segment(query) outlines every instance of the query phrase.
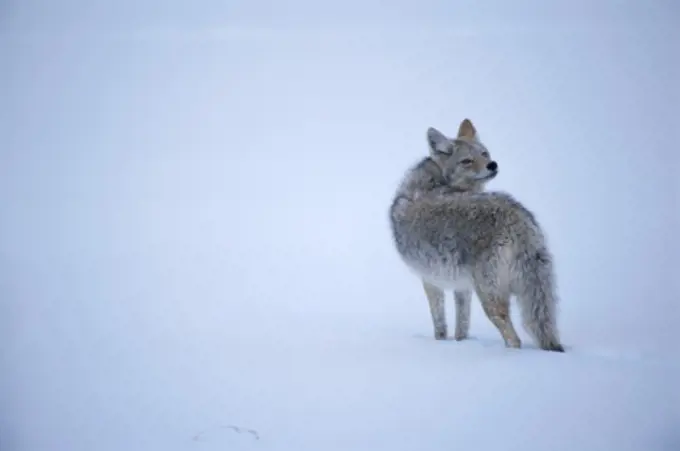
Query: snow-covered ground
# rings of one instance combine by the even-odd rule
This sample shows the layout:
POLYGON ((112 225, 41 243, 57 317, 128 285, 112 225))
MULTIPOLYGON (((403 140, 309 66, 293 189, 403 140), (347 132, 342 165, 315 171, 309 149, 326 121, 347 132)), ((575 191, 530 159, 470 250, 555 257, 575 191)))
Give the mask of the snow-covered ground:
POLYGON ((292 451, 375 450, 669 451, 680 449, 680 389, 678 241, 677 124, 680 86, 678 8, 667 3, 615 5, 594 10, 579 1, 540 10, 527 2, 471 11, 469 4, 433 9, 403 5, 383 17, 378 6, 360 5, 363 15, 298 4, 298 13, 245 3, 228 12, 214 2, 143 6, 127 0, 110 7, 31 1, 6 5, 0 27, 1 74, 0 140, 0 451, 288 450, 292 451), (556 260, 561 301, 560 327, 567 354, 537 351, 523 330, 524 349, 510 351, 475 303, 470 341, 433 341, 427 304, 418 281, 403 266, 392 247, 387 220, 389 199, 404 170, 426 152, 425 129, 431 125, 452 134, 463 117, 471 117, 501 169, 490 188, 510 191, 534 210, 547 232, 556 260))

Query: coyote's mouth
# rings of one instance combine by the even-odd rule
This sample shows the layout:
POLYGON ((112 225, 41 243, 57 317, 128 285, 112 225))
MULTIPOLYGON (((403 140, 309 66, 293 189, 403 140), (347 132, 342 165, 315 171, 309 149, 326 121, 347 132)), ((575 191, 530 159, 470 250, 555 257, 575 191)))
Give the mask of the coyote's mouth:
POLYGON ((492 179, 496 177, 498 173, 497 169, 496 171, 491 172, 485 176, 478 178, 477 181, 487 181, 492 179))

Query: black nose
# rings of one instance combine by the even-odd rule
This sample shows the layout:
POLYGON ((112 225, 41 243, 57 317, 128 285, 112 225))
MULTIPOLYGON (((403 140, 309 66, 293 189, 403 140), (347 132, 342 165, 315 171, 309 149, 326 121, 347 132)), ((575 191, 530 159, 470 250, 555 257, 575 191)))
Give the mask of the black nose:
POLYGON ((496 171, 498 168, 498 164, 494 161, 492 161, 488 163, 486 167, 487 167, 487 169, 491 171, 496 171))

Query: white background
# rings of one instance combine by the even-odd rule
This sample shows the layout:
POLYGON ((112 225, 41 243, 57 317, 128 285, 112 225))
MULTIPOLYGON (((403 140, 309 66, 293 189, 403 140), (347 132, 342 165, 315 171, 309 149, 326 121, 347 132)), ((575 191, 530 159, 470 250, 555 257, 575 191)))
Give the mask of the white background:
POLYGON ((376 4, 351 2, 336 7, 299 3, 81 2, 13 1, 0 5, 0 359, 0 446, 3 450, 272 449, 451 449, 463 444, 475 449, 671 449, 679 443, 680 400, 676 390, 680 291, 677 230, 680 225, 679 145, 680 13, 674 2, 552 2, 550 7, 524 2, 376 4), (501 171, 488 188, 509 191, 534 211, 546 231, 555 256, 561 303, 560 330, 570 355, 504 351, 498 334, 475 303, 471 333, 488 345, 434 342, 423 290, 394 252, 386 216, 391 196, 405 169, 426 154, 425 130, 432 125, 452 135, 464 117, 472 119, 501 171), (225 424, 257 429, 260 440, 230 429, 225 424))

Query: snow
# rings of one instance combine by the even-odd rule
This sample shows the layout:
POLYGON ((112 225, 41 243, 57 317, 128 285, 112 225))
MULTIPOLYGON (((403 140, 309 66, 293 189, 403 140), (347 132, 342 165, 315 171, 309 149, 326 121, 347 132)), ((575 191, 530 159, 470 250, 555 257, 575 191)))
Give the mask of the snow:
POLYGON ((280 16, 262 13, 261 27, 252 25, 258 8, 240 5, 235 24, 215 2, 203 14, 169 1, 163 14, 123 1, 110 21, 104 5, 78 14, 79 2, 65 2, 53 15, 39 14, 41 1, 9 6, 0 33, 0 49, 4 62, 0 131, 0 443, 1 451, 218 450, 388 450, 661 451, 680 449, 680 354, 678 350, 677 209, 677 130, 678 80, 676 10, 663 4, 602 7, 583 21, 558 6, 537 11, 528 4, 506 11, 400 10, 382 18, 372 6, 355 26, 346 15, 307 11, 310 26, 286 27, 280 16), (561 354, 538 351, 512 314, 525 347, 510 351, 474 300, 470 341, 434 341, 426 299, 419 283, 398 258, 390 240, 386 208, 404 170, 426 152, 425 131, 429 125, 452 134, 463 117, 471 117, 501 170, 489 188, 509 191, 537 214, 555 255, 561 302, 560 329, 568 352, 561 354))
POLYGON ((453 446, 475 449, 610 449, 672 449, 676 445, 677 393, 672 387, 679 367, 661 352, 647 353, 625 348, 602 348, 595 345, 571 346, 565 355, 541 352, 530 345, 519 351, 507 350, 478 308, 474 311, 473 338, 466 342, 432 340, 424 301, 410 288, 401 296, 387 289, 394 299, 377 301, 386 312, 358 303, 378 294, 371 281, 357 282, 354 277, 327 294, 323 282, 286 283, 286 279, 304 281, 302 270, 278 268, 267 285, 230 276, 227 263, 212 264, 199 256, 184 256, 163 262, 123 261, 110 266, 92 261, 90 270, 80 267, 31 273, 29 280, 15 284, 17 298, 41 300, 40 311, 32 304, 21 310, 22 323, 15 325, 15 353, 9 357, 19 365, 9 373, 27 390, 14 393, 13 429, 16 449, 169 449, 176 450, 261 449, 269 450, 358 449, 448 449, 453 446), (412 319, 395 321, 389 309, 407 312, 412 319))

